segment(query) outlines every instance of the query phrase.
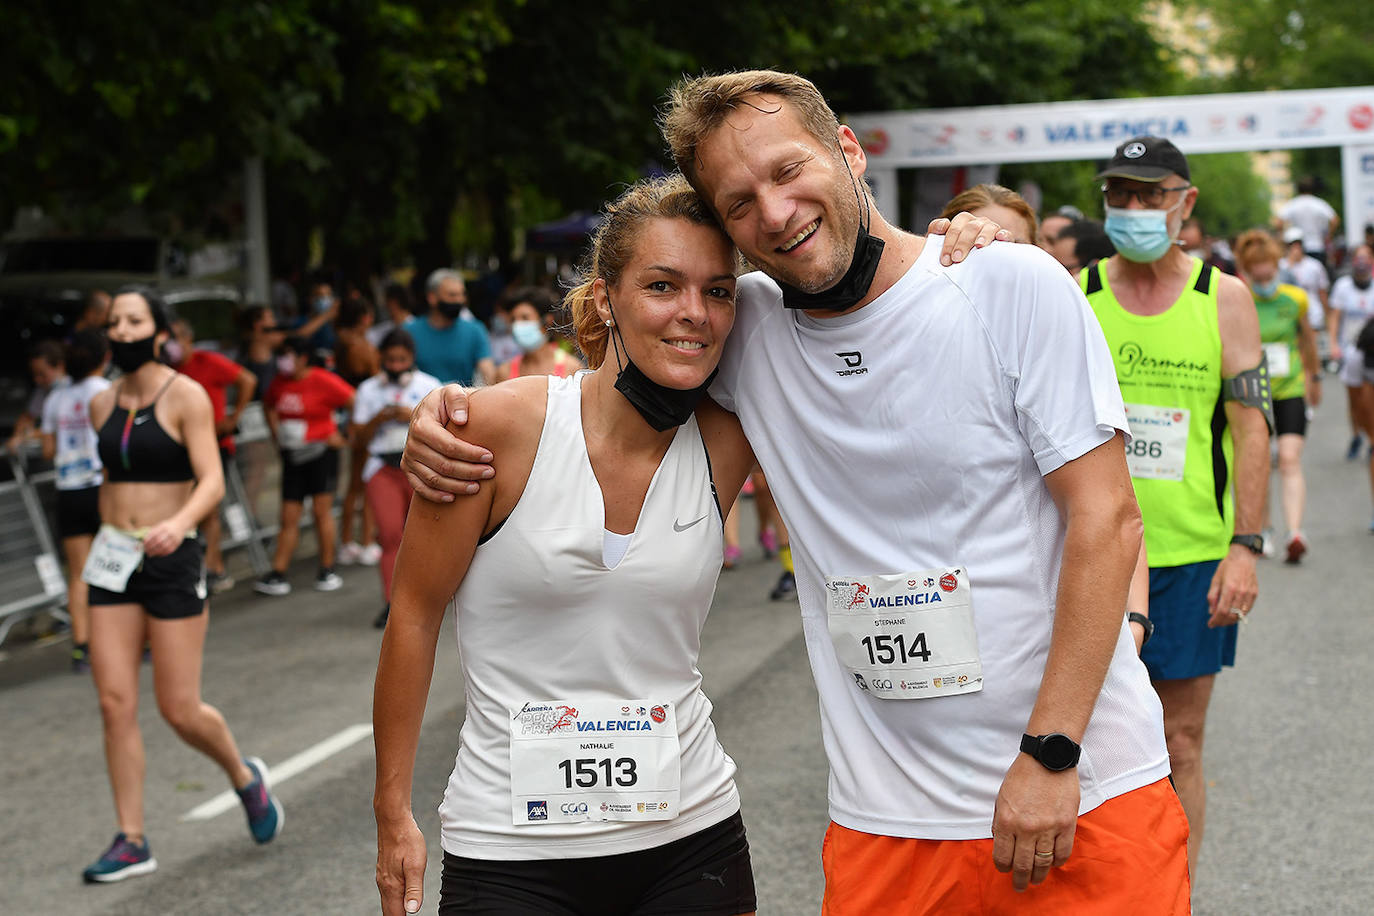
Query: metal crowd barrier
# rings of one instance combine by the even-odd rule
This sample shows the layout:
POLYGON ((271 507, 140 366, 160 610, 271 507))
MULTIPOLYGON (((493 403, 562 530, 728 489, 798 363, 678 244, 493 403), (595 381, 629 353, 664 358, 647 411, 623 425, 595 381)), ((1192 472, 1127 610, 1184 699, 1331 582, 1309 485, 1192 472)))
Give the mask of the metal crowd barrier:
POLYGON ((0 644, 16 624, 39 611, 46 611, 61 620, 68 620, 65 610, 66 584, 40 489, 47 491, 50 503, 54 498, 55 472, 48 470, 30 476, 25 455, 17 455, 6 450, 5 457, 13 478, 0 483, 0 644))
MULTIPOLYGON (((40 462, 29 457, 35 450, 19 455, 5 453, 14 479, 0 482, 0 644, 17 623, 42 611, 65 622, 66 580, 61 556, 54 539, 51 508, 55 500, 55 472, 50 468, 38 469, 40 462)), ((236 456, 225 464, 225 495, 219 507, 224 554, 243 549, 255 576, 265 575, 272 567, 267 545, 279 531, 276 521, 280 516, 280 458, 271 439, 262 405, 254 401, 244 409, 235 438, 236 456)), ((348 453, 345 448, 341 463, 340 490, 347 486, 348 453)), ((302 516, 302 529, 308 529, 314 522, 308 511, 302 516)))

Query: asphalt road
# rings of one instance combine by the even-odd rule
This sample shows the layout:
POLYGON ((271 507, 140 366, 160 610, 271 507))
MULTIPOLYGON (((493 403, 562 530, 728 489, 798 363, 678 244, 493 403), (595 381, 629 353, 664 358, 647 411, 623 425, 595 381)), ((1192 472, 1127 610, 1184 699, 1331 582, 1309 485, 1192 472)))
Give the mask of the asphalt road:
MULTIPOLYGON (((146 827, 160 865, 156 874, 108 886, 83 886, 79 871, 101 851, 115 830, 90 679, 66 673, 64 642, 10 647, 0 657, 0 824, 0 914, 257 914, 376 913, 371 740, 365 735, 379 634, 369 624, 380 603, 374 570, 345 569, 346 589, 325 595, 309 589, 310 565, 295 569, 296 593, 284 599, 259 598, 244 583, 214 603, 203 695, 224 712, 244 751, 297 771, 278 788, 288 816, 283 834, 267 848, 251 843, 238 805, 205 820, 183 819, 228 787, 212 763, 182 745, 158 718, 146 669, 141 717, 148 751, 146 827)), ((1365 467, 1342 460, 1346 440, 1342 392, 1317 420, 1307 464, 1311 488, 1310 559, 1297 569, 1272 561, 1261 564, 1261 603, 1242 634, 1238 667, 1221 677, 1213 703, 1206 753, 1210 795, 1207 838, 1194 895, 1199 914, 1367 913, 1374 909, 1374 779, 1374 730, 1362 690, 1374 673, 1369 651, 1374 538, 1367 531, 1369 498, 1365 467)), ((818 913, 821 887, 818 847, 825 827, 825 768, 811 683, 795 604, 766 600, 777 569, 747 547, 742 568, 723 574, 704 640, 702 668, 722 743, 737 760, 762 914, 818 913)), ((450 769, 464 706, 449 624, 433 686, 417 763, 415 807, 431 846, 425 912, 434 912, 438 879, 437 806, 450 769)))

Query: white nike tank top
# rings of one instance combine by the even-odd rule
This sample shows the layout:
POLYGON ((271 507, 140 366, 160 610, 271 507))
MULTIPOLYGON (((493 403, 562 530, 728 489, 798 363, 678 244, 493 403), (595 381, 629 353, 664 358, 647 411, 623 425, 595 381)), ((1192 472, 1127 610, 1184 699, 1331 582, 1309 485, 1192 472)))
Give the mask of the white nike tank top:
POLYGON ((708 462, 695 417, 679 428, 650 485, 630 546, 613 570, 603 563, 604 509, 601 490, 590 465, 581 422, 581 373, 568 380, 550 376, 546 417, 529 479, 517 506, 496 533, 479 546, 454 600, 467 707, 455 765, 440 809, 443 850, 455 855, 480 859, 521 860, 603 856, 653 848, 713 826, 739 810, 734 763, 718 743, 697 665, 701 630, 712 600, 723 552, 721 521, 713 493, 708 462), (667 821, 511 824, 510 723, 529 701, 602 701, 653 696, 675 703, 681 755, 680 814, 667 821))

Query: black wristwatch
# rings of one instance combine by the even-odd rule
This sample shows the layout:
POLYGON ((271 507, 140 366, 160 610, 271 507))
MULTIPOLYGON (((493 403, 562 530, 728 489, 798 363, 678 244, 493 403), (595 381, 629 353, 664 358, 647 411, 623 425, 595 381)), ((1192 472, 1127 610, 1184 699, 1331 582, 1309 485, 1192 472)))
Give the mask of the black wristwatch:
POLYGON ((1236 534, 1230 540, 1230 544, 1238 544, 1245 547, 1256 555, 1261 555, 1263 552, 1264 541, 1262 536, 1258 534, 1236 534))
POLYGON ((1046 735, 1033 736, 1029 734, 1023 734, 1020 747, 1021 751, 1031 756, 1049 770, 1057 772, 1075 767, 1078 763, 1081 751, 1081 746, 1062 733, 1051 733, 1046 735))
POLYGON ((1142 642, 1142 649, 1150 640, 1154 632, 1154 623, 1150 618, 1143 614, 1133 611, 1128 614, 1128 622, 1142 625, 1144 636, 1142 642))

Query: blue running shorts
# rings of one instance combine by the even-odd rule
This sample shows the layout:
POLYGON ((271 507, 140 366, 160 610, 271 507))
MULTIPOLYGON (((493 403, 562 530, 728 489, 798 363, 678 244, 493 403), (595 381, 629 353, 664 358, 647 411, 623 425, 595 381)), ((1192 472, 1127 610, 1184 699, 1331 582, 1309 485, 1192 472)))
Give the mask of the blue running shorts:
POLYGON ((1149 616, 1154 624, 1154 634, 1140 655, 1152 680, 1169 680, 1193 678, 1218 673, 1223 666, 1234 666, 1237 642, 1238 624, 1217 628, 1207 628, 1209 613, 1207 593, 1220 561, 1206 561, 1184 566, 1150 568, 1149 616))

